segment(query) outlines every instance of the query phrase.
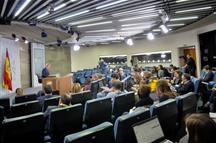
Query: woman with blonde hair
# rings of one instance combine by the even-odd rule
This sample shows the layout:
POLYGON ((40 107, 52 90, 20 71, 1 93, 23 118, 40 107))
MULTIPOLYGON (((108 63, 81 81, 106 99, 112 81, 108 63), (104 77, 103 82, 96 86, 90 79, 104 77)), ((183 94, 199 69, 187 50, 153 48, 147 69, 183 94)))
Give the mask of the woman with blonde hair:
POLYGON ((78 83, 73 83, 71 87, 71 91, 69 92, 73 93, 77 93, 81 92, 81 85, 78 83))

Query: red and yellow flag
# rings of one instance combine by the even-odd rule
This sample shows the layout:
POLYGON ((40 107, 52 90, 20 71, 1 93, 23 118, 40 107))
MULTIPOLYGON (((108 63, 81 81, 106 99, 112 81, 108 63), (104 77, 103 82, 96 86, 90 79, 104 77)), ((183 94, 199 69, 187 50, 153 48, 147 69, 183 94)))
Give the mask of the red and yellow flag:
POLYGON ((4 67, 3 82, 3 87, 8 89, 9 90, 13 91, 12 90, 12 75, 10 65, 10 61, 8 51, 6 48, 6 55, 4 67))

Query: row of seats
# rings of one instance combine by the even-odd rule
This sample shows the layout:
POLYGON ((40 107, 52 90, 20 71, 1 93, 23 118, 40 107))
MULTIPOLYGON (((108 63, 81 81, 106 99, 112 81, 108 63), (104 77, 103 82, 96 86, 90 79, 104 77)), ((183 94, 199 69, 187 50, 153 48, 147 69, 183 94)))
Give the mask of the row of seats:
MULTIPOLYGON (((83 123, 85 124, 85 128, 93 127, 93 126, 97 125, 106 121, 112 121, 112 117, 115 116, 117 118, 122 113, 129 111, 133 107, 135 103, 134 94, 133 92, 117 96, 112 104, 111 98, 106 98, 90 100, 87 101, 85 107, 81 104, 78 104, 64 108, 58 108, 52 110, 49 118, 49 128, 48 132, 52 139, 52 141, 57 143, 63 139, 65 135, 82 130, 83 128, 83 123), (65 116, 67 118, 61 118, 65 116), (112 115, 113 112, 113 116, 112 115)), ((35 123, 39 122, 34 119, 35 117, 37 120, 42 113, 37 113, 29 115, 23 116, 7 119, 4 120, 2 125, 3 127, 3 135, 8 135, 10 130, 14 130, 24 128, 28 128, 27 134, 30 132, 31 128, 34 129, 34 126, 41 126, 35 123), (8 125, 13 121, 13 127, 8 125), (30 121, 35 121, 34 123, 30 121), (28 123, 26 126, 26 121, 28 123), (31 127, 29 130, 29 125, 31 127)), ((17 114, 21 115, 26 111, 17 110, 17 114)), ((10 142, 12 138, 4 136, 10 142)), ((35 108, 31 108, 32 111, 36 111, 35 108)), ((31 105, 36 101, 31 101, 31 105)), ((19 140, 22 140, 21 135, 19 140)), ((43 119, 40 118, 40 120, 45 120, 43 119)), ((31 133, 34 134, 36 133, 31 133)))
MULTIPOLYGON (((116 122, 115 120, 114 131, 115 143, 136 143, 135 137, 132 131, 132 125, 140 121, 142 121, 153 116, 157 115, 161 125, 166 138, 173 141, 177 140, 177 131, 184 127, 183 117, 187 114, 196 112, 196 93, 190 93, 185 95, 177 97, 176 100, 172 99, 153 105, 150 109, 139 109, 131 114, 123 115, 117 118, 116 122)), ((93 140, 99 139, 101 142, 105 142, 103 136, 109 132, 109 139, 112 139, 113 132, 109 129, 106 133, 100 134, 98 133, 101 131, 97 131, 97 136, 92 136, 93 133, 89 131, 96 129, 94 128, 88 129, 85 131, 83 131, 83 108, 82 104, 77 104, 64 108, 59 108, 52 110, 50 116, 49 133, 54 143, 62 142, 64 137, 69 134, 73 133, 77 134, 70 135, 65 138, 65 143, 76 143, 72 138, 80 138, 84 135, 84 139, 79 143, 85 143, 89 142, 89 139, 85 140, 87 135, 87 138, 91 138, 93 140), (83 134, 77 133, 81 130, 83 134)), ((44 117, 43 113, 38 113, 4 120, 2 123, 2 137, 3 143, 18 142, 26 143, 30 141, 33 143, 38 143, 43 142, 44 130, 44 117)), ((84 118, 89 118, 84 120, 85 124, 93 118, 99 119, 96 124, 94 123, 87 127, 92 127, 101 123, 105 121, 109 121, 108 117, 103 119, 106 116, 103 114, 109 114, 108 107, 110 111, 111 99, 96 99, 87 101, 84 111, 84 118), (100 110, 104 107, 104 111, 100 110)), ((123 107, 126 109, 123 111, 121 108, 117 113, 128 111, 128 107, 123 107)), ((127 103, 123 104, 117 104, 119 107, 124 108, 122 107, 129 104, 127 103)), ((129 99, 125 97, 124 101, 128 101, 129 99)), ((117 96, 114 102, 118 100, 118 96, 117 96)), ((121 98, 125 95, 120 95, 121 98)), ((111 108, 114 112, 115 109, 111 108)), ((120 101, 123 103, 123 100, 120 101)), ((89 122, 90 124, 93 122, 89 122)))
MULTIPOLYGON (((146 109, 140 108, 134 112, 118 117, 115 123, 112 132, 112 124, 106 122, 92 128, 76 133, 68 135, 64 138, 64 143, 90 143, 88 142, 97 143, 102 143, 100 142, 109 143, 137 143, 132 127, 135 124, 155 116, 157 116, 161 125, 161 126, 166 138, 172 141, 176 141, 180 138, 185 135, 184 131, 181 135, 180 133, 185 130, 184 119, 185 115, 196 112, 196 108, 197 104, 196 95, 195 93, 189 93, 185 95, 180 96, 175 99, 171 99, 164 102, 152 105, 150 109, 144 108, 146 109)), ((148 131, 143 130, 143 134, 148 131)))
MULTIPOLYGON (((34 94, 30 94, 32 95, 27 95, 16 97, 15 98, 16 103, 10 106, 10 99, 8 98, 1 98, 0 101, 0 106, 3 106, 5 111, 5 116, 9 118, 11 118, 26 115, 35 113, 40 112, 45 112, 48 106, 56 106, 58 105, 60 96, 58 96, 56 95, 50 98, 48 98, 44 100, 44 104, 42 108, 41 107, 38 100, 37 101, 37 96, 34 94)), ((72 99, 71 102, 72 105, 79 103, 80 103, 83 105, 85 105, 85 103, 87 100, 91 100, 93 98, 91 92, 89 91, 85 91, 83 92, 71 94, 72 99)))

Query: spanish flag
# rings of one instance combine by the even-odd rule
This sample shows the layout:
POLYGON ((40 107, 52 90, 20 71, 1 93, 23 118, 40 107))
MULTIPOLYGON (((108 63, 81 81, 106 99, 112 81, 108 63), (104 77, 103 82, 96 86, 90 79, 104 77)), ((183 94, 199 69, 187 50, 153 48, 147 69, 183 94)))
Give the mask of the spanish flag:
POLYGON ((6 48, 6 55, 4 67, 3 82, 3 87, 11 91, 12 91, 12 77, 10 65, 10 61, 8 51, 6 48))

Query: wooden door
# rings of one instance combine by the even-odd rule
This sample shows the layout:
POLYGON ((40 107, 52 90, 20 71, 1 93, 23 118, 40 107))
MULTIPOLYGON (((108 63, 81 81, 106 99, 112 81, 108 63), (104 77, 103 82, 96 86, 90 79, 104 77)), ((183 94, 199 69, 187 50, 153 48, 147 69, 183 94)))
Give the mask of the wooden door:
MULTIPOLYGON (((184 55, 187 55, 188 54, 194 59, 195 63, 196 63, 196 52, 194 47, 190 47, 188 48, 184 48, 184 55)), ((197 75, 197 68, 195 74, 197 75)), ((197 65, 198 64, 196 64, 196 65, 197 65)))

